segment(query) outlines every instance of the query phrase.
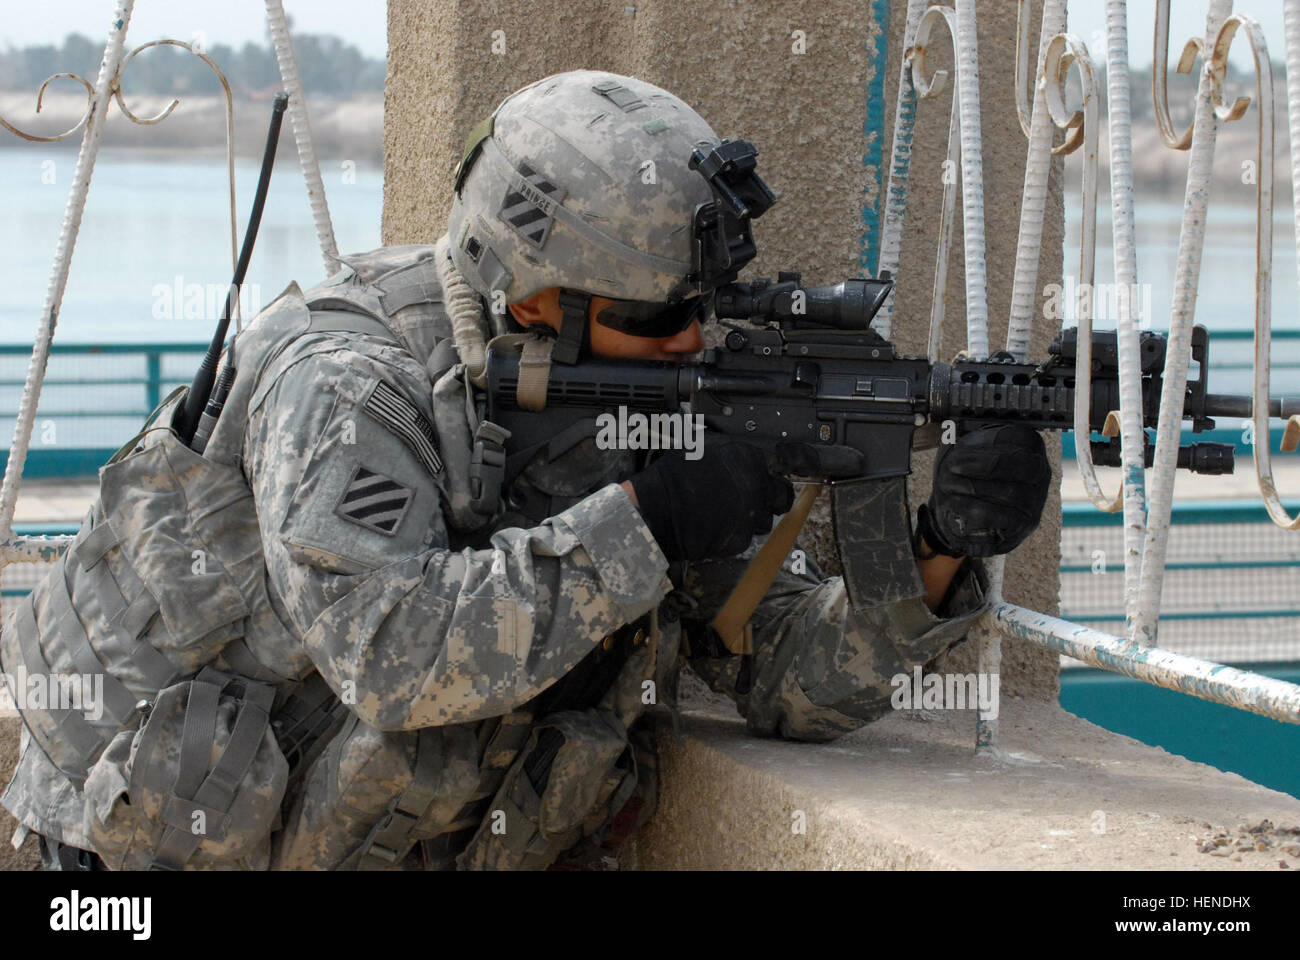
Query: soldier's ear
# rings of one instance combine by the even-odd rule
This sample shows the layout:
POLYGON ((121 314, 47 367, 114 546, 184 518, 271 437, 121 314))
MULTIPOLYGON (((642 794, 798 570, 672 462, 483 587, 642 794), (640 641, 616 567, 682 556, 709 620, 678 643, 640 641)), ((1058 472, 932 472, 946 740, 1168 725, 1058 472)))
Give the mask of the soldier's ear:
POLYGON ((509 310, 517 323, 525 327, 537 324, 543 324, 558 331, 560 324, 558 305, 558 288, 547 288, 518 303, 508 305, 509 310))

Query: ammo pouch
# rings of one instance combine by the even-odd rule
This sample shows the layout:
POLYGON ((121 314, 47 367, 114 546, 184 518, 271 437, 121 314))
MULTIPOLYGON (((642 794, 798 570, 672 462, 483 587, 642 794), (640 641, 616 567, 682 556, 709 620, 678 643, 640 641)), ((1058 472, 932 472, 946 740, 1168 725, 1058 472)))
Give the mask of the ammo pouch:
POLYGON ((535 726, 526 745, 510 769, 472 840, 456 861, 461 869, 545 869, 567 850, 607 827, 638 785, 636 765, 624 726, 610 710, 566 710, 548 715, 535 726))
POLYGON ((269 859, 271 831, 277 827, 289 769, 268 723, 275 692, 271 687, 206 668, 193 678, 167 687, 158 696, 139 729, 120 732, 92 768, 85 783, 86 827, 95 849, 111 869, 265 869, 269 859))
MULTIPOLYGON (((163 754, 200 750, 203 763, 219 759, 233 730, 243 697, 219 696, 205 745, 193 746, 198 733, 182 721, 191 679, 207 665, 256 681, 279 683, 296 671, 301 645, 270 606, 254 497, 239 467, 194 453, 166 426, 153 426, 134 438, 100 471, 99 493, 73 544, 0 631, 0 658, 7 673, 93 679, 95 703, 32 703, 22 710, 32 749, 19 772, 31 789, 28 816, 60 818, 49 826, 83 834, 111 866, 148 867, 164 837, 150 825, 180 820, 182 806, 171 802, 172 792, 205 816, 207 830, 192 859, 170 838, 158 851, 161 863, 209 865, 265 860, 264 838, 247 834, 260 819, 247 811, 254 794, 234 796, 231 810, 197 791, 214 766, 204 765, 197 782, 177 784, 176 758, 163 762, 163 754), (169 729, 175 740, 154 732, 144 742, 158 755, 135 766, 141 703, 155 703, 151 732, 169 729), (94 767, 98 792, 75 813, 61 796, 67 785, 83 791, 94 767), (134 772, 140 797, 122 801, 134 772), (243 637, 256 636, 256 658, 243 637), (171 770, 165 783, 154 782, 163 768, 171 770)), ((249 761, 260 792, 283 791, 283 757, 272 741, 255 743, 249 761)), ((221 766, 211 788, 238 793, 240 779, 221 766)), ((165 417, 174 413, 184 388, 164 401, 165 417)), ((258 697, 251 719, 270 710, 258 697)))
MULTIPOLYGON (((251 611, 248 597, 265 596, 265 576, 252 494, 238 469, 207 460, 183 445, 170 430, 157 430, 148 445, 110 463, 100 471, 100 492, 75 540, 41 584, 19 604, 13 628, 0 637, 0 653, 8 673, 23 665, 29 675, 69 674, 102 678, 102 710, 92 716, 84 711, 31 707, 23 717, 37 744, 64 774, 79 785, 108 742, 123 728, 136 726, 135 706, 182 677, 191 676, 229 648, 246 631, 251 611)), ((251 662, 241 673, 258 670, 251 662)))

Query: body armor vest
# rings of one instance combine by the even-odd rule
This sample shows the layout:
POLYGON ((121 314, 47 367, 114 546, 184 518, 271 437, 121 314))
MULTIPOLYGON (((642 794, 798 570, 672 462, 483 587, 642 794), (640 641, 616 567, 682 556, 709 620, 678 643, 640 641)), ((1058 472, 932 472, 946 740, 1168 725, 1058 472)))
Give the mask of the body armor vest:
MULTIPOLYGON (((383 782, 389 796, 369 815, 341 797, 340 850, 311 865, 381 867, 397 861, 419 840, 433 865, 506 866, 541 866, 612 818, 635 789, 650 790, 643 815, 653 807, 653 750, 628 730, 643 713, 642 678, 661 677, 676 648, 676 634, 648 643, 645 623, 626 628, 530 707, 490 721, 394 735, 359 727, 316 674, 296 632, 277 613, 268 595, 258 518, 243 467, 244 427, 283 369, 322 346, 312 333, 343 330, 399 341, 416 358, 433 357, 438 342, 451 336, 429 247, 402 247, 345 259, 345 270, 304 294, 294 284, 238 334, 227 357, 238 372, 203 455, 181 444, 170 428, 182 391, 169 396, 153 421, 101 470, 99 492, 74 542, 35 591, 18 603, 0 634, 0 665, 8 676, 103 677, 95 708, 20 698, 25 729, 22 756, 4 801, 25 827, 68 845, 95 850, 111 868, 264 868, 296 865, 292 838, 273 854, 271 839, 287 814, 301 840, 303 796, 337 773, 342 746, 371 738, 400 768, 383 782), (505 805, 541 824, 516 851, 486 842, 484 813, 505 805)), ((519 525, 529 525, 585 495, 550 476, 544 463, 521 479, 519 525)), ((449 473, 466 470, 469 453, 462 441, 443 450, 449 473)))

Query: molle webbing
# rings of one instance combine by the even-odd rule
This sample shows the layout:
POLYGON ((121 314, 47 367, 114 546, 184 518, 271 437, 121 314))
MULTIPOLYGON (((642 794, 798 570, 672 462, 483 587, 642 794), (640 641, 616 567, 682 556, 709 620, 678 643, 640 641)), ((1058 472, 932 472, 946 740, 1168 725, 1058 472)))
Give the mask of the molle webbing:
POLYGON ((436 269, 431 262, 433 250, 430 254, 407 266, 389 273, 376 280, 373 285, 380 293, 379 299, 385 313, 390 316, 406 307, 423 303, 442 303, 441 285, 430 281, 430 274, 436 275, 436 269))
POLYGON ((495 724, 484 723, 481 738, 483 744, 479 783, 475 792, 457 813, 452 822, 443 826, 438 835, 421 843, 425 864, 428 869, 452 869, 457 856, 464 850, 488 814, 491 801, 500 789, 506 775, 530 737, 534 718, 528 710, 517 710, 498 719, 495 724))
POLYGON ((359 333, 398 342, 398 337, 384 324, 377 319, 365 313, 331 309, 329 310, 313 310, 309 329, 311 333, 342 331, 359 333))
POLYGON ((418 731, 416 748, 417 756, 411 780, 403 791, 389 805, 386 814, 371 830, 362 847, 357 869, 366 870, 381 870, 390 867, 405 857, 413 844, 412 833, 437 797, 437 784, 442 766, 442 740, 436 728, 424 728, 418 731))
MULTIPOLYGON (((207 667, 189 684, 178 770, 162 814, 165 830, 152 859, 151 870, 181 870, 206 836, 224 837, 229 821, 227 814, 267 732, 275 690, 268 686, 236 679, 207 667), (209 764, 216 733, 218 707, 222 693, 230 686, 243 688, 234 725, 224 750, 209 770, 209 764), (204 831, 194 830, 196 815, 203 816, 204 831)), ((158 746, 150 741, 158 732, 146 725, 139 747, 140 754, 157 755, 158 746)), ((146 777, 138 763, 133 772, 132 793, 137 793, 137 779, 146 777)))
POLYGON ((314 671, 295 688, 275 712, 272 724, 278 744, 289 765, 291 786, 304 775, 316 758, 325 748, 346 722, 350 712, 319 674, 314 671))

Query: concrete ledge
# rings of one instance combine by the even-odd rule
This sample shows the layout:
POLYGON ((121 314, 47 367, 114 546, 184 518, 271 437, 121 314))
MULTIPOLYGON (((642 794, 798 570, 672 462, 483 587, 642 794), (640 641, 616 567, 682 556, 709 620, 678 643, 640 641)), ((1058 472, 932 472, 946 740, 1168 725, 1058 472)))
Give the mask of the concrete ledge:
MULTIPOLYGON (((1243 853, 1239 862, 1198 852, 1195 840, 1240 823, 1300 824, 1300 800, 1101 729, 1046 702, 1004 698, 1001 728, 1006 757, 994 761, 973 756, 973 713, 962 711, 893 715, 830 744, 816 745, 750 737, 728 701, 711 698, 688 703, 682 739, 663 748, 663 793, 657 818, 635 839, 625 863, 645 869, 1276 869, 1279 857, 1298 870, 1300 861, 1277 851, 1243 853), (806 832, 794 832, 798 810, 806 832)), ((33 843, 17 854, 8 844, 14 821, 0 812, 0 870, 39 869, 33 843)), ((17 758, 18 720, 0 720, 0 777, 6 782, 17 758)))
POLYGON ((1004 756, 994 760, 974 757, 974 713, 967 711, 896 714, 823 746, 761 739, 749 736, 728 701, 692 702, 680 740, 663 751, 663 794, 657 818, 638 836, 633 863, 644 869, 1270 869, 1300 869, 1300 860, 1277 851, 1240 853, 1240 861, 1199 853, 1195 839, 1266 818, 1280 826, 1300 825, 1300 800, 1104 730, 1046 702, 1004 697, 1000 727, 1004 756), (799 810, 807 832, 796 834, 799 810))

